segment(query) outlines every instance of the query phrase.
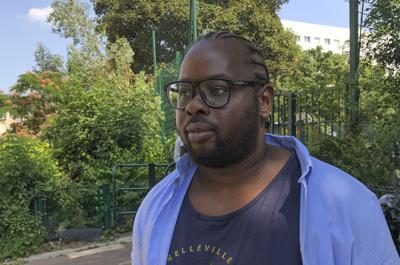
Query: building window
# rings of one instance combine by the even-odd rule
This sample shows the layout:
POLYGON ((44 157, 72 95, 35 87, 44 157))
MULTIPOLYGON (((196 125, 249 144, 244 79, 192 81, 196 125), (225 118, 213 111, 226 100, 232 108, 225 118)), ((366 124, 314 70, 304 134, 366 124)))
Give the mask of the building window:
POLYGON ((300 41, 301 39, 300 35, 296 35, 296 41, 300 41))
POLYGON ((332 44, 331 43, 331 40, 327 38, 325 40, 325 44, 328 45, 332 44))
POLYGON ((334 40, 334 43, 336 47, 339 47, 340 45, 340 41, 338 40, 334 40))
POLYGON ((316 44, 320 44, 320 38, 318 37, 314 37, 314 41, 316 44))
POLYGON ((311 43, 311 37, 309 36, 304 36, 304 41, 309 43, 310 41, 311 43))

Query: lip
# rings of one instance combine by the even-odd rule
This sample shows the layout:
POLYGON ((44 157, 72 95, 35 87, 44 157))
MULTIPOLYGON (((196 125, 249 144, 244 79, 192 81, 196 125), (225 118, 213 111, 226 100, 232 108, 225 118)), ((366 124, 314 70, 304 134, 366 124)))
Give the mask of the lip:
POLYGON ((190 142, 193 143, 201 143, 206 141, 214 135, 215 135, 215 130, 208 124, 201 122, 196 122, 194 123, 190 123, 186 128, 187 135, 190 142))

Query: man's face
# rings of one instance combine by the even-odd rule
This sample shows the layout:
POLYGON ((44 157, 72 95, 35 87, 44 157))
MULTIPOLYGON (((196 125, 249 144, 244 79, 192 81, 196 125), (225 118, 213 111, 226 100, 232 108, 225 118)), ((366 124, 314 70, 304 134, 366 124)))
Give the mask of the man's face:
MULTIPOLYGON (((257 137, 262 131, 262 126, 260 121, 258 96, 256 88, 252 87, 237 86, 232 88, 229 103, 222 108, 216 109, 208 107, 197 92, 195 96, 185 109, 176 111, 177 130, 194 161, 203 166, 215 168, 224 167, 241 161, 253 151, 257 143, 257 137)), ((240 41, 233 39, 223 40, 203 40, 194 45, 183 61, 179 79, 183 81, 196 81, 214 78, 220 78, 232 80, 255 80, 254 72, 250 63, 248 50, 240 41)))

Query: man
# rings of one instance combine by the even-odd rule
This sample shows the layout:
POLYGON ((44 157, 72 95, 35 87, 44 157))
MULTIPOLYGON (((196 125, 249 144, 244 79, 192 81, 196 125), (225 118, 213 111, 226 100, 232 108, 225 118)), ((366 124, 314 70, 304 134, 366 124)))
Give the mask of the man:
POLYGON ((233 264, 288 264, 333 265, 400 264, 400 260, 396 252, 376 196, 356 180, 342 171, 311 156, 303 145, 293 137, 268 135, 264 134, 265 122, 271 113, 274 91, 268 80, 268 73, 263 56, 257 48, 247 40, 235 34, 226 32, 213 32, 204 36, 193 45, 183 60, 179 81, 166 85, 166 93, 171 104, 176 110, 176 121, 178 133, 188 151, 178 162, 175 170, 152 189, 143 202, 136 216, 133 233, 132 265, 233 264))

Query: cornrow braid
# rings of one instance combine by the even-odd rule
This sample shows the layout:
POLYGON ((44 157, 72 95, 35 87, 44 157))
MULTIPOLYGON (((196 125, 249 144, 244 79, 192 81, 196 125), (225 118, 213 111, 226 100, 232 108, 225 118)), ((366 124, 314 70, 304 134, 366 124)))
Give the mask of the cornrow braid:
POLYGON ((251 42, 247 39, 235 33, 223 31, 213 31, 201 36, 197 39, 195 43, 196 43, 202 40, 212 40, 221 39, 234 38, 240 40, 250 52, 254 55, 251 59, 250 63, 261 67, 261 71, 256 71, 255 73, 257 80, 264 81, 267 85, 269 82, 269 74, 262 52, 251 42))

